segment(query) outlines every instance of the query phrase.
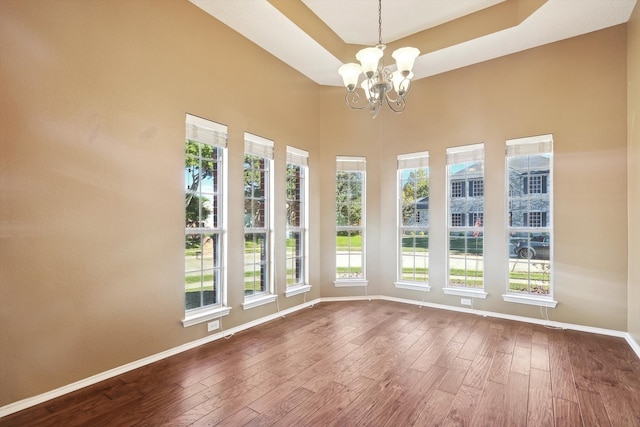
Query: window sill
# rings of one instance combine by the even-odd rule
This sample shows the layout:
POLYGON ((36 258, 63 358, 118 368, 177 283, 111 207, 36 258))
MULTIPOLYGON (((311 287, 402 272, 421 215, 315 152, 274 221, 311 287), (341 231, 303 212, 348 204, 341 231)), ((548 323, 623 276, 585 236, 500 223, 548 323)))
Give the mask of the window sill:
POLYGON ((338 280, 334 281, 335 288, 336 287, 357 287, 368 286, 368 280, 362 279, 344 279, 342 280, 338 280))
POLYGON ((503 294, 503 301, 508 302, 523 304, 539 306, 544 307, 555 308, 558 302, 549 297, 527 295, 507 294, 503 294))
POLYGON ((301 285, 296 285, 287 287, 285 291, 285 295, 287 298, 293 296, 304 293, 310 291, 311 287, 311 285, 305 284, 301 285))
POLYGON ((253 308, 274 302, 277 298, 277 295, 271 294, 262 295, 246 298, 244 303, 242 305, 243 309, 245 310, 253 308))
POLYGON ((459 288, 447 287, 443 288, 443 292, 448 295, 453 295, 466 297, 475 298, 486 299, 488 294, 482 290, 474 290, 463 288, 459 288))
POLYGON ((429 292, 431 289, 430 285, 426 284, 422 284, 411 282, 394 282, 395 287, 401 289, 414 290, 418 291, 429 292))
POLYGON ((211 308, 203 308, 195 310, 185 314, 185 317, 182 321, 184 328, 188 327, 222 317, 228 315, 231 310, 231 307, 221 306, 223 307, 218 306, 211 308))

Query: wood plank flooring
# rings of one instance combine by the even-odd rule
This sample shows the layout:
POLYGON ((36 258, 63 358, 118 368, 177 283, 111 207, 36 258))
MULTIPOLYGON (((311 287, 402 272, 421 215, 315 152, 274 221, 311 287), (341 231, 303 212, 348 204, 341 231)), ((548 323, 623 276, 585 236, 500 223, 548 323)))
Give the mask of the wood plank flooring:
POLYGON ((384 301, 322 303, 224 339, 200 347, 0 419, 0 426, 410 426, 640 426, 640 360, 622 339, 384 301))

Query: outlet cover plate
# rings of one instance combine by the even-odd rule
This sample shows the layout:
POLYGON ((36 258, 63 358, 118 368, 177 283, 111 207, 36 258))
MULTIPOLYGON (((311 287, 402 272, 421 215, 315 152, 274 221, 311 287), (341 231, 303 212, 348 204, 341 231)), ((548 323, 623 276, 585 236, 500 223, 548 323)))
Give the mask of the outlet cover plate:
POLYGON ((215 320, 210 322, 207 324, 207 331, 210 332, 219 329, 220 325, 220 324, 219 320, 215 320))

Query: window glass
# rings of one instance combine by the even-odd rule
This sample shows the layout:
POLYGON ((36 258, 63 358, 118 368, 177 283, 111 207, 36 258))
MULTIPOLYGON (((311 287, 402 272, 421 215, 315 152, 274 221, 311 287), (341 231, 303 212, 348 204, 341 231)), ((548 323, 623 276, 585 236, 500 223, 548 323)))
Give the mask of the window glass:
POLYGON ((448 213, 448 287, 472 288, 483 289, 484 267, 483 235, 484 189, 484 148, 483 143, 447 149, 447 177, 449 192, 447 207, 448 213))
POLYGON ((185 305, 186 311, 220 304, 224 288, 222 272, 223 260, 223 242, 221 236, 223 225, 222 206, 224 202, 222 189, 223 173, 223 165, 227 136, 225 126, 194 116, 186 115, 185 162, 184 176, 185 182, 185 305))
POLYGON ((271 182, 272 178, 271 165, 273 157, 273 142, 245 132, 244 179, 244 226, 245 234, 244 257, 244 296, 248 297, 271 292, 271 251, 270 242, 272 229, 271 222, 271 182))
POLYGON ((365 233, 365 176, 366 160, 361 157, 337 157, 336 186, 336 279, 340 280, 359 279, 365 279, 364 249, 365 233))
POLYGON ((397 281, 421 284, 429 284, 429 192, 430 184, 429 177, 428 152, 420 152, 398 156, 398 214, 399 218, 398 239, 398 268, 397 281))
POLYGON ((553 142, 551 134, 542 136, 517 139, 507 141, 506 167, 508 187, 507 196, 509 240, 508 244, 509 258, 509 292, 534 295, 551 296, 552 262, 552 244, 553 238, 552 225, 552 154, 553 142))
POLYGON ((286 253, 286 286, 302 285, 309 281, 306 279, 307 261, 307 201, 307 167, 308 152, 287 146, 286 187, 286 210, 287 220, 286 253))

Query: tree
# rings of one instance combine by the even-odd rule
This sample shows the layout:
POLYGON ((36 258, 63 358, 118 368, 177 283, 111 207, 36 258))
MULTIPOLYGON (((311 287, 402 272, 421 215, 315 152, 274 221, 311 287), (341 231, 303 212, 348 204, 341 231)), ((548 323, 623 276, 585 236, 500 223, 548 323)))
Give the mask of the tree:
POLYGON ((251 228, 256 227, 264 227, 266 218, 264 210, 265 208, 265 174, 267 173, 265 159, 259 156, 246 154, 244 158, 244 217, 245 227, 251 228))
POLYGON ((360 226, 362 218, 362 202, 363 174, 359 172, 338 172, 336 176, 336 217, 338 226, 360 226))
POLYGON ((286 171, 286 192, 287 224, 290 226, 301 226, 301 214, 300 209, 301 205, 300 194, 300 186, 302 185, 301 168, 300 166, 292 164, 287 164, 286 171))
POLYGON ((187 227, 198 227, 202 226, 202 222, 206 221, 206 220, 212 212, 212 209, 208 208, 207 205, 208 200, 207 198, 195 196, 191 195, 192 196, 184 196, 189 199, 187 206, 185 208, 185 222, 187 227))
POLYGON ((185 145, 185 176, 187 180, 187 187, 185 201, 185 208, 192 203, 192 199, 196 196, 197 192, 202 181, 209 178, 213 178, 214 182, 214 186, 217 185, 217 157, 218 155, 217 148, 207 144, 203 144, 197 141, 187 139, 185 145))
POLYGON ((427 176, 427 172, 426 168, 418 168, 416 169, 412 169, 408 175, 402 188, 402 216, 404 225, 411 225, 417 223, 417 217, 416 206, 419 201, 430 195, 429 194, 430 184, 427 176))

